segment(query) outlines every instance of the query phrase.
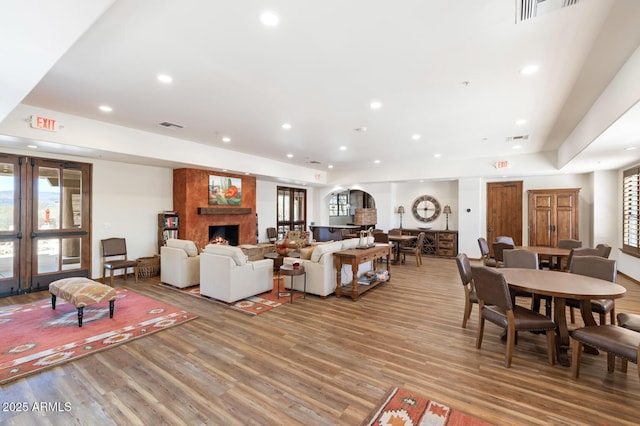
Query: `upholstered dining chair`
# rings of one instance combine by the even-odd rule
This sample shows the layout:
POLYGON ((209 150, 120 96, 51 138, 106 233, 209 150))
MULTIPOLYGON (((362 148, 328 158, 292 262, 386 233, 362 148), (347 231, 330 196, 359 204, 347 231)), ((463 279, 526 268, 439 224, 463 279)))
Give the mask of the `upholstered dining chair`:
MULTIPOLYGON (((539 267, 538 253, 523 249, 509 249, 503 251, 503 262, 505 268, 515 268, 538 269, 539 267)), ((547 296, 533 295, 526 292, 519 291, 514 292, 514 296, 532 298, 531 309, 537 312, 539 312, 540 299, 545 299, 545 313, 547 317, 551 318, 551 307, 552 297, 547 296)))
POLYGON ((465 300, 465 304, 462 324, 462 328, 466 328, 467 321, 470 317, 473 305, 475 302, 477 305, 477 297, 473 280, 471 265, 468 256, 464 253, 459 253, 456 258, 456 261, 462 284, 464 290, 465 300))
POLYGON ((415 255, 417 267, 422 265, 422 253, 424 245, 424 240, 426 235, 424 232, 420 232, 418 235, 415 246, 400 246, 399 252, 402 256, 402 262, 405 263, 405 258, 407 253, 415 255))
MULTIPOLYGON (((377 232, 373 234, 374 242, 376 243, 380 243, 389 244, 389 236, 387 233, 381 232, 377 232)), ((388 260, 385 258, 379 258, 378 260, 379 264, 381 262, 385 262, 388 260)), ((390 250, 393 252, 394 254, 394 250, 390 250)), ((391 260, 394 261, 396 260, 391 260)))
POLYGON ((477 239, 481 255, 481 259, 484 265, 487 266, 493 267, 497 266, 495 259, 490 257, 490 251, 489 246, 487 241, 484 237, 480 237, 477 239))
POLYGON ((127 257, 126 238, 109 238, 101 240, 103 265, 103 274, 102 281, 105 282, 106 276, 106 271, 110 270, 110 285, 113 286, 113 277, 114 271, 122 269, 124 270, 123 276, 126 280, 126 272, 128 268, 133 268, 134 272, 134 279, 137 284, 138 280, 138 264, 137 260, 129 260, 127 257))
MULTIPOLYGON (((582 241, 574 239, 559 239, 558 242, 558 248, 567 249, 571 250, 574 249, 582 248, 582 241)), ((555 268, 559 269, 563 269, 560 264, 556 265, 550 265, 550 269, 555 266, 555 268)), ((569 268, 570 266, 570 256, 565 266, 564 264, 564 269, 569 268)), ((562 262, 561 258, 558 262, 562 262)))
MULTIPOLYGON (((617 313, 617 324, 621 327, 635 331, 640 333, 640 314, 626 313, 617 313)), ((622 358, 621 372, 622 371, 626 373, 627 369, 627 358, 622 358)), ((640 370, 639 373, 640 376, 640 370)))
POLYGON ((496 262, 496 266, 500 267, 504 266, 504 261, 503 254, 504 250, 515 249, 515 247, 513 244, 502 242, 495 242, 492 244, 494 256, 496 262))
POLYGON ((547 337, 548 357, 549 363, 553 365, 555 361, 555 323, 549 318, 536 312, 513 303, 507 282, 498 269, 481 266, 472 266, 472 274, 476 290, 479 308, 479 317, 476 347, 480 349, 482 343, 485 319, 505 329, 507 333, 507 340, 504 364, 508 369, 511 365, 517 331, 544 331, 547 337))
POLYGON ((278 234, 276 228, 274 227, 268 227, 266 231, 269 242, 273 244, 274 243, 276 242, 278 238, 278 234))
POLYGON ((603 243, 599 243, 601 244, 597 244, 595 248, 598 252, 598 256, 609 259, 610 254, 611 250, 611 246, 608 245, 603 243))
POLYGON ((508 236, 497 236, 494 242, 499 243, 504 243, 509 244, 513 246, 515 246, 515 243, 512 237, 508 236))
POLYGON ((570 271, 572 266, 573 259, 576 257, 589 256, 599 256, 599 251, 594 248, 574 248, 570 250, 567 262, 567 270, 570 271))
MULTIPOLYGON (((617 270, 616 261, 607 259, 594 255, 587 256, 577 256, 572 259, 571 268, 571 273, 592 277, 608 281, 615 282, 617 270)), ((599 314, 599 323, 602 325, 606 323, 606 315, 610 314, 610 323, 615 325, 615 302, 611 299, 593 299, 591 302, 592 311, 599 314)), ((566 304, 572 310, 570 316, 571 322, 575 324, 575 315, 573 311, 574 308, 580 308, 580 301, 575 299, 567 299, 566 304)))

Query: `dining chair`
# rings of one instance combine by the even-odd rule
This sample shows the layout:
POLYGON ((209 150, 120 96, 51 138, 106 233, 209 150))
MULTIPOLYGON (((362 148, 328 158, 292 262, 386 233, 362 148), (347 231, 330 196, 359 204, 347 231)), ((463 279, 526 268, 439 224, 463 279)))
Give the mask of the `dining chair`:
POLYGON ((611 246, 608 245, 603 243, 599 243, 601 244, 597 244, 595 248, 598 252, 598 256, 609 259, 610 254, 611 250, 611 246))
MULTIPOLYGON (((622 358, 622 372, 626 373, 628 361, 638 364, 640 357, 640 333, 633 330, 612 324, 605 325, 589 326, 576 329, 571 332, 571 345, 572 359, 571 364, 573 377, 578 378, 579 374, 581 359, 583 345, 587 345, 603 351, 607 352, 607 369, 608 373, 613 373, 615 369, 615 360, 616 356, 622 358)), ((640 368, 638 368, 638 375, 640 379, 640 368)))
MULTIPOLYGON (((503 251, 504 268, 514 268, 539 269, 539 264, 538 253, 523 249, 508 249, 503 251)), ((531 309, 536 312, 539 312, 540 300, 545 299, 545 313, 548 318, 551 318, 551 309, 552 297, 548 296, 533 295, 529 293, 521 291, 517 291, 512 294, 517 297, 524 297, 531 298, 531 309)))
POLYGON ((490 257, 490 251, 489 246, 487 240, 483 237, 478 237, 478 243, 480 250, 482 263, 486 266, 493 267, 497 266, 495 258, 490 257))
POLYGON ((499 243, 504 243, 509 244, 515 246, 515 243, 512 237, 508 236, 499 236, 495 238, 494 242, 499 243))
POLYGON ((128 268, 134 268, 134 279, 137 284, 138 280, 138 271, 139 265, 137 260, 131 260, 127 259, 126 238, 109 238, 101 240, 103 267, 103 271, 102 282, 105 283, 106 271, 110 270, 110 285, 113 286, 113 279, 114 271, 117 270, 124 269, 123 278, 126 279, 126 273, 128 268))
POLYGON ((471 315, 472 308, 474 303, 478 304, 472 273, 471 265, 468 256, 464 253, 459 253, 456 258, 456 262, 464 290, 465 304, 462 324, 462 328, 466 328, 467 322, 471 315))
POLYGON ((402 263, 406 262, 405 259, 407 253, 415 255, 417 267, 422 265, 422 253, 424 245, 424 240, 426 236, 425 232, 420 232, 418 235, 415 246, 400 246, 399 251, 402 256, 402 263))
POLYGON ((591 256, 599 256, 598 252, 599 253, 597 249, 593 248, 574 248, 570 250, 567 262, 567 269, 570 273, 574 257, 591 256))
MULTIPOLYGON (((616 271, 617 273, 616 261, 607 259, 594 255, 587 256, 578 256, 573 258, 571 266, 571 273, 592 277, 612 282, 616 282, 616 271)), ((610 323, 615 325, 615 303, 613 299, 593 299, 591 302, 592 311, 599 314, 599 323, 603 326, 606 322, 606 314, 610 314, 610 323)), ((572 324, 575 323, 575 315, 573 312, 574 307, 580 309, 580 301, 575 299, 567 299, 566 304, 572 311, 570 314, 572 324)))
MULTIPOLYGON (((621 327, 635 331, 640 333, 640 314, 626 313, 617 313, 617 324, 621 327)), ((626 373, 627 369, 627 359, 623 358, 622 359, 621 371, 626 373)))
POLYGON ((513 244, 502 242, 495 242, 492 244, 494 256, 496 263, 496 267, 500 267, 504 266, 504 261, 503 254, 504 250, 515 249, 515 247, 513 244))
MULTIPOLYGON (((377 243, 382 243, 389 244, 389 235, 386 233, 382 232, 378 232, 373 234, 374 242, 377 243)), ((384 262, 385 262, 389 259, 383 258, 379 258, 378 261, 379 263, 384 262)), ((390 251, 394 252, 394 249, 390 251)), ((393 258, 392 261, 394 261, 393 258)))
POLYGON ((269 242, 273 244, 274 243, 278 240, 278 235, 277 231, 275 227, 268 227, 266 231, 269 242))
MULTIPOLYGON (((558 248, 567 249, 571 250, 572 249, 577 249, 582 247, 582 241, 573 239, 559 239, 558 242, 558 248)), ((570 256, 565 266, 564 264, 564 269, 569 268, 570 266, 570 256)), ((563 269, 561 264, 555 265, 556 269, 563 269)), ((559 259, 559 262, 562 262, 562 259, 559 259)), ((549 267, 551 269, 553 265, 549 267)))
POLYGON ((508 285, 504 277, 499 270, 483 266, 472 266, 472 274, 476 290, 479 308, 479 317, 476 347, 480 349, 482 343, 485 319, 501 327, 506 329, 507 339, 504 366, 510 368, 515 345, 516 331, 544 331, 547 337, 548 361, 552 366, 555 362, 555 324, 552 319, 526 308, 513 303, 508 285))

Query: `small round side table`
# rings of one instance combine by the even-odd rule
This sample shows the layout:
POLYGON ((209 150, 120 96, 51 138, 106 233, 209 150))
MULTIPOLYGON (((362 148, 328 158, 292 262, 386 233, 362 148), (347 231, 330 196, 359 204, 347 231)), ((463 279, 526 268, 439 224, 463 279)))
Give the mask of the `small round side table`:
POLYGON ((296 290, 294 288, 293 281, 295 276, 304 276, 303 298, 306 298, 306 273, 303 266, 300 265, 298 268, 294 268, 293 265, 281 265, 278 271, 278 298, 280 298, 280 295, 289 293, 291 302, 289 303, 293 303, 293 294, 296 290), (289 292, 284 291, 280 291, 280 276, 290 276, 290 288, 289 292))

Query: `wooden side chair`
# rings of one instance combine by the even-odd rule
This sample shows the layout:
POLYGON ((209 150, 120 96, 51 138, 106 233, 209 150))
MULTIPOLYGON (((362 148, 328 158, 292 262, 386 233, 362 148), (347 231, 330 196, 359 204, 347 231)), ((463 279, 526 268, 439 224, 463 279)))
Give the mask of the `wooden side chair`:
POLYGON ((500 267, 504 266, 504 259, 503 254, 504 250, 510 250, 515 249, 514 245, 510 243, 500 242, 495 242, 492 244, 494 256, 496 263, 496 267, 500 267))
POLYGON ((269 242, 273 244, 277 241, 278 237, 278 235, 277 231, 275 227, 268 227, 266 231, 269 242))
POLYGON ((456 258, 456 261, 462 284, 464 290, 465 300, 465 304, 462 324, 462 328, 466 328, 467 321, 470 317, 472 309, 474 303, 478 304, 477 296, 473 279, 471 265, 468 256, 464 253, 459 253, 456 258))
MULTIPOLYGON (((503 251, 504 268, 514 268, 539 269, 539 262, 538 253, 523 249, 509 249, 503 251)), ((531 309, 539 313, 540 300, 545 299, 545 313, 547 317, 551 318, 552 308, 552 297, 548 296, 533 295, 529 293, 521 291, 513 292, 514 296, 532 298, 531 305, 531 309)))
POLYGON ((480 349, 482 343, 485 319, 507 330, 507 340, 504 364, 506 368, 510 368, 515 345, 516 331, 544 331, 547 337, 548 355, 548 361, 552 366, 555 362, 555 324, 552 319, 526 308, 513 303, 508 285, 503 275, 496 269, 483 266, 472 267, 472 274, 477 294, 479 309, 479 317, 476 347, 480 349))
POLYGON ((103 274, 102 281, 104 284, 106 276, 106 271, 110 270, 110 285, 113 286, 113 276, 115 270, 124 269, 123 277, 126 279, 126 273, 128 268, 134 268, 134 277, 136 284, 138 281, 138 270, 139 268, 137 260, 128 260, 127 255, 126 242, 125 238, 110 238, 101 240, 103 265, 103 274))

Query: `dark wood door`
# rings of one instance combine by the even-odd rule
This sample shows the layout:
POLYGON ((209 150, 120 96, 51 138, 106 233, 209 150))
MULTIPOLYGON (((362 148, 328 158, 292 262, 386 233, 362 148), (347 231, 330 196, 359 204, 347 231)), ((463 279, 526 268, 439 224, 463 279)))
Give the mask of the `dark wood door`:
POLYGON ((529 225, 529 245, 556 247, 560 239, 579 239, 578 213, 579 189, 572 188, 568 189, 530 190, 529 195, 528 221, 529 225))
POLYGON ((509 182, 493 182, 487 183, 487 229, 486 238, 489 243, 491 250, 491 244, 497 236, 508 236, 512 237, 516 245, 522 245, 523 202, 522 181, 511 181, 509 182))

